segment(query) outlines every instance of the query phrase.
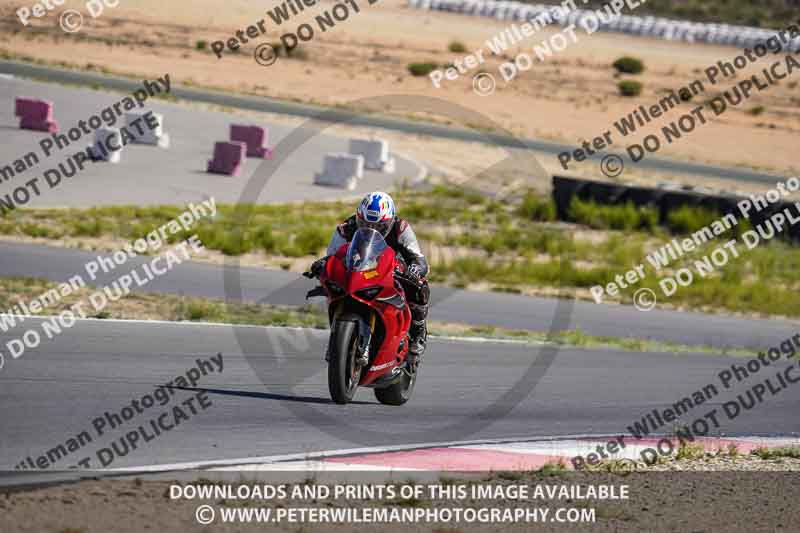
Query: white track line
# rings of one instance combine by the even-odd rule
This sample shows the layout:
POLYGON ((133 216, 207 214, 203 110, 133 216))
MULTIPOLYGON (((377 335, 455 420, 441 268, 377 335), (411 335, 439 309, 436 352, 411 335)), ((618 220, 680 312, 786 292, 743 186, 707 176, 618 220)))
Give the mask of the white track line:
MULTIPOLYGON (((209 327, 273 329, 307 332, 320 335, 328 333, 328 329, 309 328, 305 327, 221 323, 215 322, 193 321, 172 321, 152 319, 140 319, 100 318, 87 317, 75 319, 79 321, 130 324, 144 324, 178 326, 200 326, 209 327)), ((466 337, 430 335, 429 338, 443 341, 462 342, 509 344, 533 344, 540 345, 551 344, 545 341, 498 338, 465 336, 466 337)), ((18 318, 47 320, 56 318, 61 315, 32 315, 0 313, 0 316, 10 316, 18 318)), ((9 332, 21 326, 22 322, 16 326, 8 329, 9 332)))

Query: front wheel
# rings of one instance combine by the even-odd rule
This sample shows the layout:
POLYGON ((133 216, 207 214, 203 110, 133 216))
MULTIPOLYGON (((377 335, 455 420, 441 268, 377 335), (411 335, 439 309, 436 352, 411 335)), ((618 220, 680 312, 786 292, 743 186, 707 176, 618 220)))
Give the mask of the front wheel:
POLYGON ((404 373, 403 378, 397 383, 388 387, 374 389, 375 396, 378 401, 383 404, 397 406, 405 404, 411 397, 416 381, 418 371, 414 371, 410 376, 404 373))
POLYGON ((351 401, 354 396, 360 380, 362 367, 355 364, 358 341, 358 325, 355 319, 337 319, 331 333, 333 340, 328 369, 329 390, 333 401, 338 404, 345 404, 351 401))

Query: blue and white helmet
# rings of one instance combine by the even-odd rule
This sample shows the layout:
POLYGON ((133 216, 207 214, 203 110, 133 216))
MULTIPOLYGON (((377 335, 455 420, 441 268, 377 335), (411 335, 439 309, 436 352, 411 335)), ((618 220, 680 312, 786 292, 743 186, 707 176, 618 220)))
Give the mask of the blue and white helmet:
POLYGON ((376 230, 384 237, 388 235, 395 221, 395 205, 391 196, 384 192, 377 191, 367 194, 362 200, 356 212, 356 216, 357 224, 359 228, 367 227, 376 230))

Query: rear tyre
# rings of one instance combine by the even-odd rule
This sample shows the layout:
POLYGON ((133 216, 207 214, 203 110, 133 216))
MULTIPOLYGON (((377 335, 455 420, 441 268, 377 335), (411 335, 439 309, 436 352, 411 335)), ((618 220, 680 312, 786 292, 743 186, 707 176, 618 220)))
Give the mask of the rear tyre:
POLYGON ((403 378, 397 383, 388 387, 374 389, 375 396, 378 401, 383 404, 397 406, 403 405, 411 398, 416 382, 417 372, 415 371, 410 376, 404 373, 403 378))
POLYGON ((356 351, 358 343, 358 329, 356 319, 340 319, 335 322, 331 335, 333 336, 332 351, 328 367, 328 375, 329 389, 332 400, 338 404, 345 404, 351 401, 355 394, 361 377, 361 367, 355 367, 356 351))

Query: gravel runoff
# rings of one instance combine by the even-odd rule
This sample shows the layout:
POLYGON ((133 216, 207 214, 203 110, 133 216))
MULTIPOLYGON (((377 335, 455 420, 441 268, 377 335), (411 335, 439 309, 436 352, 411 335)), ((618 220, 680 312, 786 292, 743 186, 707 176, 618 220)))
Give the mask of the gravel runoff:
POLYGON ((341 472, 310 475, 306 472, 215 473, 199 471, 141 479, 91 480, 75 484, 0 494, 0 521, 4 532, 45 532, 66 533, 170 531, 250 531, 323 532, 397 531, 447 533, 474 531, 585 531, 620 532, 663 531, 726 532, 799 531, 800 524, 800 459, 765 460, 752 456, 729 457, 708 455, 699 459, 668 462, 625 475, 602 472, 501 473, 485 474, 430 473, 422 477, 410 472, 385 473, 341 472), (195 512, 199 505, 209 504, 218 509, 246 506, 276 509, 280 507, 391 508, 397 504, 376 499, 334 499, 243 502, 223 499, 201 500, 169 499, 170 486, 175 483, 230 483, 235 486, 244 481, 253 484, 291 484, 377 483, 420 484, 448 486, 469 484, 512 486, 527 485, 532 492, 535 485, 627 485, 629 498, 625 500, 591 500, 569 499, 516 501, 512 499, 417 500, 408 502, 398 508, 488 507, 503 509, 521 507, 549 508, 552 516, 558 506, 596 510, 595 523, 481 524, 448 523, 388 524, 315 524, 293 523, 271 524, 222 524, 217 521, 210 526, 200 526, 195 520, 195 512))

